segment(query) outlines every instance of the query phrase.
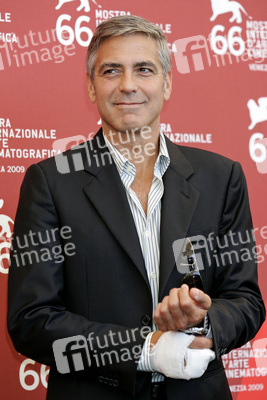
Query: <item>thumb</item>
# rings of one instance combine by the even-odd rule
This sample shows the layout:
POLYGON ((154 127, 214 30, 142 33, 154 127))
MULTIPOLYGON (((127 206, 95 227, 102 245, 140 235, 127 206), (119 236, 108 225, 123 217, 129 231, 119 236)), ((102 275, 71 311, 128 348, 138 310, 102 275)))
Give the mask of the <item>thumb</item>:
POLYGON ((190 297, 194 300, 198 307, 208 310, 210 308, 211 304, 211 298, 206 294, 202 291, 196 288, 191 288, 189 294, 190 292, 190 297))

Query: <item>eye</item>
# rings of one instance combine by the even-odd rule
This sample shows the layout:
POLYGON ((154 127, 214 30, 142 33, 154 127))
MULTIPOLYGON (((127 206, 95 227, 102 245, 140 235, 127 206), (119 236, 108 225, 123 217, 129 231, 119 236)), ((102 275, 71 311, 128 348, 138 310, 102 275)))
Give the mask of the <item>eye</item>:
POLYGON ((140 71, 145 72, 152 72, 152 70, 150 68, 142 67, 141 66, 140 71))
POLYGON ((112 68, 113 69, 108 69, 103 72, 103 75, 111 75, 117 72, 116 70, 112 68))
POLYGON ((141 75, 145 76, 149 76, 153 74, 153 70, 151 68, 147 67, 141 67, 138 69, 138 73, 141 75))
POLYGON ((101 74, 103 78, 110 79, 116 78, 120 76, 122 72, 120 68, 115 68, 109 67, 111 68, 104 69, 102 73, 101 74))

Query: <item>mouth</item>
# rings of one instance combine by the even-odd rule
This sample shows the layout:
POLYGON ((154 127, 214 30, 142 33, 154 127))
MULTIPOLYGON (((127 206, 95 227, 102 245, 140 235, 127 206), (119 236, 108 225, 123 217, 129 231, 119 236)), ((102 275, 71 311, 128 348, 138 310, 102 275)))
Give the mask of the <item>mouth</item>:
POLYGON ((114 103, 116 106, 121 107, 137 107, 145 103, 143 102, 117 102, 119 103, 114 103))

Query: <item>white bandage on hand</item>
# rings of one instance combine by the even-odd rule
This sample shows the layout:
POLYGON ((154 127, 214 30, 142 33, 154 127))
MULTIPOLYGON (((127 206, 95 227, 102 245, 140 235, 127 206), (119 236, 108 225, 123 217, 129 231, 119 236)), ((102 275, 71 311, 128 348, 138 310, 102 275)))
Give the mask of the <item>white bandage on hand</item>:
POLYGON ((190 377, 190 379, 193 378, 198 378, 203 375, 206 370, 208 366, 209 362, 215 359, 215 352, 210 349, 194 349, 188 348, 186 354, 185 360, 186 366, 185 364, 185 369, 190 377))
POLYGON ((215 358, 215 353, 209 349, 188 349, 188 347, 195 337, 192 335, 188 335, 182 332, 174 332, 170 331, 162 334, 157 343, 151 350, 151 363, 154 370, 168 377, 175 379, 183 379, 187 380, 200 377, 205 371, 209 362, 215 358))

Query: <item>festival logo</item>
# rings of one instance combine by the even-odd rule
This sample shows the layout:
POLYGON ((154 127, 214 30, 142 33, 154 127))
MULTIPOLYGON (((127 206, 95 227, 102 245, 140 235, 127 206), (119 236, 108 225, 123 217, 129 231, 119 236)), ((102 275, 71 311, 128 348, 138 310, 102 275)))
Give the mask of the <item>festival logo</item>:
POLYGON ((242 5, 236 1, 222 0, 211 0, 211 5, 213 13, 212 18, 211 16, 210 21, 214 21, 218 16, 227 13, 232 13, 232 17, 229 20, 229 22, 233 22, 240 23, 242 22, 242 15, 241 11, 249 18, 250 18, 246 11, 242 5))
MULTIPOLYGON (((263 174, 267 174, 267 140, 261 132, 257 132, 252 134, 249 141, 249 153, 251 158, 256 164, 257 169, 259 173, 263 174)), ((267 97, 260 97, 257 102, 253 99, 248 99, 247 105, 249 112, 251 122, 248 128, 251 131, 258 123, 267 122, 267 97)))
MULTIPOLYGON (((62 14, 58 17, 56 24, 56 33, 58 41, 65 46, 75 45, 75 42, 82 47, 88 47, 92 37, 94 29, 104 20, 121 15, 130 15, 130 11, 110 10, 103 10, 102 6, 95 0, 91 0, 91 7, 90 4, 90 0, 80 0, 80 3, 76 9, 79 14, 78 15, 62 14), (95 11, 93 16, 92 4, 94 5, 95 11)), ((55 8, 57 11, 63 9, 66 3, 72 3, 77 0, 59 0, 59 1, 55 8)))
POLYGON ((258 21, 252 20, 252 18, 245 9, 239 2, 226 0, 211 0, 211 6, 213 13, 209 21, 214 21, 221 15, 229 13, 233 13, 229 20, 230 23, 241 24, 242 22, 242 16, 245 16, 245 30, 240 26, 233 25, 229 28, 222 25, 214 25, 210 34, 210 45, 214 55, 221 56, 228 54, 237 58, 239 63, 239 57, 245 62, 249 61, 249 69, 252 71, 267 71, 267 64, 264 63, 267 57, 266 39, 267 21, 258 21))
POLYGON ((223 67, 226 65, 240 64, 240 62, 247 62, 250 71, 267 71, 267 48, 266 44, 267 26, 267 21, 257 21, 253 19, 239 2, 222 0, 211 0, 212 15, 210 21, 214 21, 222 15, 232 13, 228 22, 224 20, 226 25, 218 24, 213 26, 208 37, 201 34, 192 37, 182 38, 174 42, 178 52, 174 54, 178 73, 185 74, 202 71, 214 66, 219 67, 223 67))
MULTIPOLYGON (((88 12, 90 11, 90 7, 89 0, 80 0, 80 6, 78 6, 77 11, 85 10, 84 11, 84 12, 88 12)), ((59 0, 59 2, 55 9, 58 10, 66 3, 72 2, 77 0, 59 0)), ((101 6, 94 0, 91 1, 98 7, 101 8, 101 6)))
POLYGON ((250 99, 247 104, 249 111, 251 122, 250 126, 247 129, 252 130, 256 125, 257 124, 261 122, 267 121, 267 97, 262 97, 260 98, 259 98, 257 103, 254 99, 250 99))
MULTIPOLYGON (((9 251, 11 247, 11 241, 12 233, 11 226, 14 225, 14 221, 8 216, 4 214, 0 214, 0 272, 4 274, 8 274, 9 255, 9 251), (3 261, 6 260, 5 262, 3 261)), ((0 209, 2 208, 4 204, 4 200, 0 198, 0 209)))

